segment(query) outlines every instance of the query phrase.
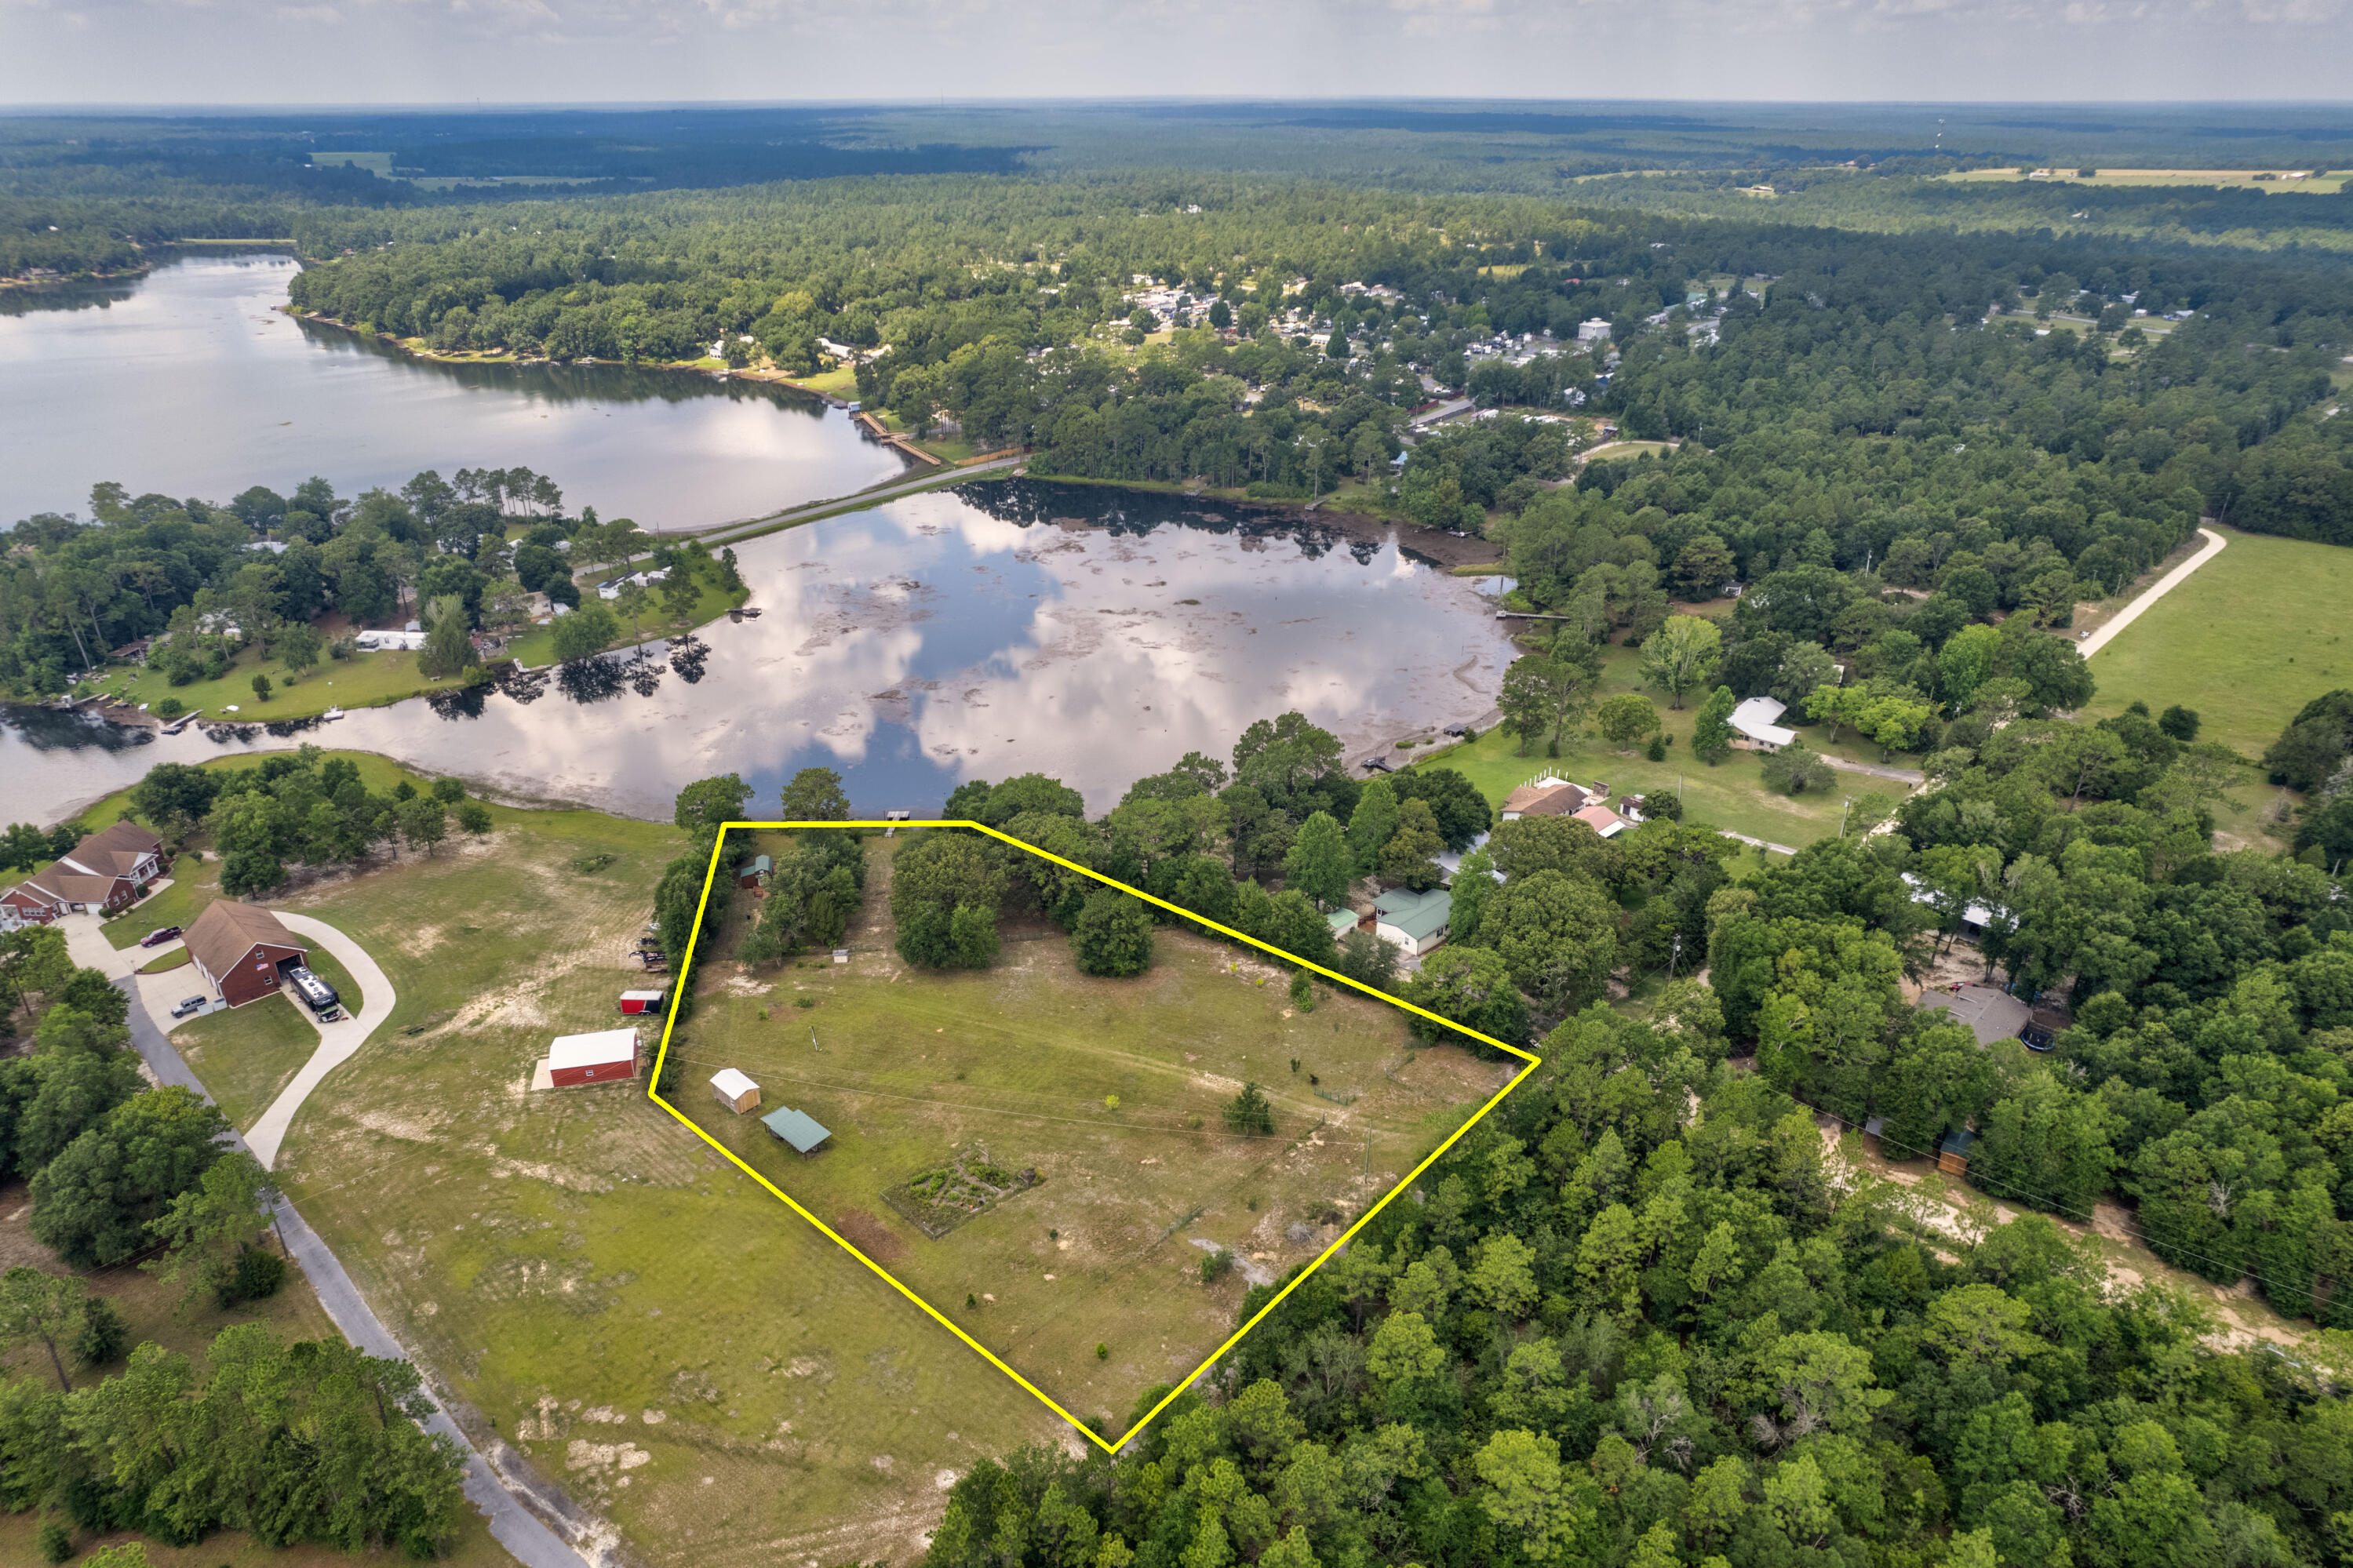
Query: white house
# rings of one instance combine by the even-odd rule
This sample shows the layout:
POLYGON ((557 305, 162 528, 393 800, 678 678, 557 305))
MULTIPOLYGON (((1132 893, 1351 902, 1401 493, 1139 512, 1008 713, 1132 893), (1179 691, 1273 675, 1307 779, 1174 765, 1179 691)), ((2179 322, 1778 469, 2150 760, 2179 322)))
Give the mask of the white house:
POLYGON ((427 647, 427 635, 419 631, 364 630, 354 635, 354 647, 363 651, 417 651, 427 647))
POLYGON ((1731 713, 1729 722, 1736 734, 1735 744, 1756 750, 1776 752, 1799 739, 1795 731, 1776 722, 1787 710, 1784 704, 1770 697, 1756 697, 1741 701, 1731 713))
POLYGON ((1606 319, 1596 317, 1580 322, 1577 330, 1577 340, 1582 343, 1591 343, 1609 340, 1610 336, 1610 323, 1606 319))
POLYGON ((600 598, 608 601, 617 600, 624 584, 634 584, 649 589, 666 579, 668 573, 667 569, 650 569, 615 579, 600 585, 597 591, 600 598))

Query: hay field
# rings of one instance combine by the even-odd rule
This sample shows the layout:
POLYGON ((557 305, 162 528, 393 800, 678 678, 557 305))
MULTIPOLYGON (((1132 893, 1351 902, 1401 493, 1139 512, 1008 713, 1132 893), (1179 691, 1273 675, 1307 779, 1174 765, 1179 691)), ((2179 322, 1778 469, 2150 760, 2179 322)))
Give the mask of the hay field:
MULTIPOLYGON (((1121 1423, 1144 1390, 1189 1373, 1231 1332, 1249 1276, 1269 1280, 1316 1255, 1510 1078, 1511 1068, 1450 1046, 1415 1047, 1398 1008, 1323 990, 1312 1014, 1293 1008, 1286 970, 1198 936, 1162 930, 1152 971, 1125 981, 1080 975, 1060 931, 1010 931, 998 966, 978 973, 913 972, 891 952, 884 877, 874 875, 847 967, 818 958, 755 972, 720 963, 700 976, 695 1017, 680 1030, 680 1110, 1078 1415, 1121 1423), (934 1239, 884 1195, 981 1150, 997 1167, 1041 1178, 934 1239), (808 1159, 716 1101, 706 1080, 723 1067, 741 1068, 764 1088, 763 1113, 790 1104, 832 1130, 832 1142, 808 1159), (1272 1137, 1227 1132, 1220 1110, 1248 1079, 1259 1082, 1275 1108, 1272 1137), (1205 1244, 1233 1252, 1238 1268, 1215 1286, 1201 1282, 1205 1244)), ((809 1228, 779 1206, 777 1226, 809 1228)))
MULTIPOLYGON (((1067 1431, 1048 1412, 807 1227, 645 1100, 643 1082, 533 1094, 528 1075, 553 1035, 617 1026, 616 995, 643 977, 626 959, 663 867, 684 843, 674 829, 590 814, 496 809, 490 838, 305 889, 281 903, 335 923, 378 958, 400 995, 385 1030, 321 1086, 290 1130, 279 1177, 464 1425, 517 1472, 552 1483, 631 1562, 710 1568, 807 1561, 916 1560, 955 1478, 976 1459, 1067 1431)), ((197 1070, 216 1089, 267 1077, 276 1044, 258 1022, 248 1038, 226 1027, 207 1037, 197 1070)))

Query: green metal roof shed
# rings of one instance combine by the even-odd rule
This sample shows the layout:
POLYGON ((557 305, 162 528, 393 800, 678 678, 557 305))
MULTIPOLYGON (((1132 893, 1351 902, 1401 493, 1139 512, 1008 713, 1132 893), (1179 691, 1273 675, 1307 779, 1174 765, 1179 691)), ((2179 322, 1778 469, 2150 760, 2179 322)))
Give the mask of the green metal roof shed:
POLYGON ((830 1135, 829 1131, 804 1112, 785 1107, 761 1119, 763 1124, 776 1136, 805 1156, 814 1152, 830 1135))
POLYGON ((1354 910, 1344 907, 1330 911, 1325 918, 1335 940, 1356 929, 1360 917, 1354 910))

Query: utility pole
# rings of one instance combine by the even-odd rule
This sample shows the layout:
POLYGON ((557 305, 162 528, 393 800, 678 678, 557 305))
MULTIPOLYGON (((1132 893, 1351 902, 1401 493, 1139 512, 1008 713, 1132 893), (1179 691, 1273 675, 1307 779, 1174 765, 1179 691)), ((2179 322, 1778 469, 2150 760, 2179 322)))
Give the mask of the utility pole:
POLYGON ((1846 797, 1842 805, 1841 824, 1840 837, 1843 839, 1845 833, 1852 803, 1852 797, 1846 797))

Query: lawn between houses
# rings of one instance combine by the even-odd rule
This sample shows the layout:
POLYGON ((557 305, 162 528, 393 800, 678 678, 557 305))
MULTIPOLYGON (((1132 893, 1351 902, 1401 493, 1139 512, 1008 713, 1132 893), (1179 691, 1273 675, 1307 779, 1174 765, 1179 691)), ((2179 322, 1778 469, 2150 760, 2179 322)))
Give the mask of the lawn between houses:
MULTIPOLYGON (((952 1479, 979 1458, 1068 1431, 1048 1412, 648 1101, 643 1082, 532 1093, 528 1079, 553 1035, 618 1026, 617 993, 647 983, 628 956, 664 867, 686 844, 675 829, 591 813, 493 809, 491 836, 270 900, 332 922, 377 959, 399 994, 383 1028, 311 1096, 290 1130, 277 1176, 478 1442, 501 1442, 612 1527, 635 1560, 705 1568, 918 1557, 952 1479)), ((195 1070, 249 1122, 316 1039, 281 998, 206 1018, 195 1070)))
MULTIPOLYGON (((699 971, 695 1015, 674 1037, 681 1110, 1064 1406, 1116 1437, 1139 1394, 1189 1373, 1231 1333, 1249 1275, 1269 1280, 1315 1257, 1508 1080, 1519 1064, 1482 1061, 1454 1045, 1416 1047, 1402 1011, 1382 1001, 1324 991, 1310 1014, 1291 1005, 1288 966, 1190 933, 1161 931, 1153 969, 1130 980, 1081 975, 1060 930, 1011 928, 997 965, 985 972, 914 972, 892 954, 884 886, 892 842, 871 840, 868 903, 846 967, 818 955, 768 972, 722 961, 699 971), (763 1087, 762 1114, 790 1104, 831 1130, 832 1141, 807 1160, 716 1100, 706 1080, 723 1067, 739 1068, 763 1087), (976 1172, 985 1160, 1006 1194, 934 1238, 923 1222, 949 1216, 909 1190, 925 1173, 976 1172), (1229 1133, 1220 1110, 1250 1081, 1259 1082, 1274 1107, 1273 1136, 1229 1133), (1213 1249, 1230 1249, 1239 1268, 1205 1289, 1200 1266, 1213 1249)), ((730 910, 731 938, 749 923, 742 896, 730 910)), ((779 1207, 776 1223, 807 1228, 779 1207)))

